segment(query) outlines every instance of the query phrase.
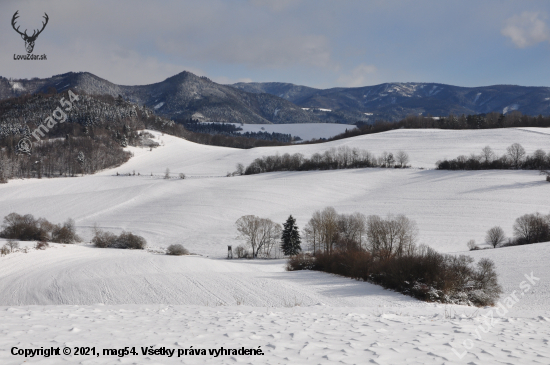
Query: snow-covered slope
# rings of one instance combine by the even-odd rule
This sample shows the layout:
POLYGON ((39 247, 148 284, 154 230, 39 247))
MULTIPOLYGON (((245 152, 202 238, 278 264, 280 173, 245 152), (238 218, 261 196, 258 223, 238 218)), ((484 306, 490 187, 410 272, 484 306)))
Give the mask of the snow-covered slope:
POLYGON ((460 172, 429 170, 438 159, 477 152, 487 144, 500 154, 513 142, 521 143, 528 152, 548 147, 549 130, 533 128, 483 131, 402 130, 322 144, 241 150, 200 145, 154 132, 162 146, 153 150, 130 148, 135 156, 123 166, 90 177, 20 180, 0 185, 0 218, 11 212, 30 213, 57 223, 74 217, 80 235, 89 240, 93 223, 116 233, 123 229, 145 236, 153 250, 176 242, 203 256, 173 257, 153 252, 94 248, 87 244, 54 245, 46 250, 13 253, 0 258, 0 363, 5 364, 36 363, 45 364, 71 363, 110 364, 115 362, 153 364, 221 362, 269 363, 490 364, 549 364, 550 355, 548 348, 550 243, 466 253, 466 241, 472 238, 481 243, 488 228, 500 224, 510 236, 513 222, 520 215, 537 211, 547 214, 550 206, 549 184, 535 171, 496 171, 460 172), (528 274, 541 279, 513 305, 513 309, 487 329, 485 316, 495 308, 470 308, 429 304, 365 283, 318 272, 285 272, 283 260, 223 260, 228 244, 238 245, 234 223, 241 215, 254 214, 282 222, 292 213, 302 228, 313 212, 326 206, 334 206, 339 212, 373 214, 403 213, 418 222, 421 241, 441 251, 494 259, 504 291, 502 302, 518 291, 528 274), (262 155, 300 152, 307 156, 343 145, 367 149, 374 153, 403 150, 411 155, 412 169, 369 169, 273 173, 250 176, 224 177, 239 161, 246 164, 262 155), (10 354, 13 347, 34 349, 42 347, 94 346, 98 349, 150 346, 176 349, 263 348, 264 356, 228 356, 215 359, 212 355, 178 358, 155 356, 83 356, 67 355, 27 358, 10 354), (165 168, 171 169, 172 179, 163 179, 165 168), (186 180, 177 179, 177 173, 188 174, 186 180), (121 176, 136 171, 136 176, 121 176))
POLYGON ((489 327, 481 316, 472 315, 472 311, 461 309, 450 318, 446 318, 449 308, 434 308, 430 311, 423 310, 376 308, 337 308, 318 306, 307 308, 276 308, 167 306, 153 305, 127 306, 37 306, 1 308, 0 313, 0 362, 5 365, 34 363, 43 365, 70 364, 199 364, 209 363, 224 364, 236 363, 251 364, 441 364, 449 365, 470 364, 503 364, 526 365, 549 363, 548 339, 550 335, 549 316, 509 316, 489 327), (12 347, 38 349, 42 346, 60 348, 61 356, 26 358, 9 354, 12 347), (209 349, 261 349, 264 355, 209 355, 209 349), (156 349, 174 349, 174 355, 141 355, 141 346, 156 349), (103 349, 121 349, 134 347, 138 355, 103 355, 103 349), (95 347, 97 355, 74 355, 74 347, 95 347), (191 349, 205 351, 205 355, 189 355, 191 349), (72 355, 63 355, 61 349, 68 347, 72 355))
POLYGON ((98 249, 92 246, 72 245, 54 245, 54 247, 41 251, 32 250, 28 253, 15 253, 0 259, 2 266, 0 273, 0 305, 69 304, 87 305, 96 303, 113 304, 164 304, 209 305, 242 305, 264 307, 272 307, 326 305, 336 307, 379 306, 425 306, 426 304, 403 295, 385 290, 378 286, 317 272, 288 272, 284 270, 285 260, 252 261, 240 260, 210 259, 198 256, 177 257, 141 251, 129 251, 113 249, 98 249))
MULTIPOLYGON (((330 171, 285 172, 235 177, 223 177, 238 161, 246 163, 261 155, 299 151, 308 154, 329 148, 325 144, 242 150, 200 145, 165 135, 158 137, 165 145, 153 150, 132 148, 136 156, 123 166, 92 176, 73 178, 14 181, 0 186, 0 218, 11 212, 30 213, 59 223, 69 217, 75 218, 81 236, 90 238, 90 229, 94 223, 116 232, 125 229, 143 235, 152 246, 164 246, 174 243, 182 243, 196 253, 220 257, 225 254, 227 244, 236 245, 234 222, 243 215, 254 214, 282 222, 292 213, 301 228, 315 211, 331 205, 344 214, 357 211, 367 215, 405 214, 418 222, 421 242, 447 252, 463 251, 469 238, 482 243, 486 229, 499 224, 510 235, 513 222, 520 215, 537 211, 548 213, 550 205, 549 185, 536 171, 495 171, 461 172, 409 169, 365 169, 330 171), (189 175, 188 179, 162 179, 165 168, 170 168, 173 177, 180 172, 189 175), (136 170, 136 176, 115 176, 116 172, 129 173, 136 170)), ((448 153, 432 151, 435 146, 446 146, 451 157, 490 143, 496 150, 503 149, 513 141, 521 142, 528 151, 548 145, 549 136, 538 131, 509 130, 492 132, 497 135, 491 139, 484 131, 463 131, 463 138, 452 138, 454 132, 432 131, 408 131, 414 137, 406 138, 408 130, 333 142, 330 146, 348 145, 368 148, 373 151, 387 149, 388 145, 410 151, 413 167, 419 160, 432 161, 448 153)))
MULTIPOLYGON (((116 171, 127 173, 133 170, 142 174, 161 173, 168 167, 174 172, 182 172, 192 175, 224 175, 229 171, 234 171, 236 163, 248 164, 258 157, 280 153, 301 153, 308 157, 317 152, 322 153, 332 148, 343 146, 364 149, 378 155, 385 151, 390 152, 404 151, 409 154, 411 167, 433 169, 437 161, 446 158, 455 158, 460 155, 479 154, 484 146, 490 145, 498 156, 505 153, 507 147, 514 143, 520 143, 529 154, 540 148, 547 150, 550 142, 550 128, 526 128, 520 129, 473 130, 462 130, 458 131, 429 129, 421 130, 407 130, 403 129, 351 138, 325 143, 309 145, 298 145, 279 147, 266 147, 244 150, 195 144, 169 135, 159 136, 160 141, 164 142, 164 146, 153 151, 132 148, 137 156, 116 171)), ((107 171, 103 174, 111 175, 113 171, 107 171)))

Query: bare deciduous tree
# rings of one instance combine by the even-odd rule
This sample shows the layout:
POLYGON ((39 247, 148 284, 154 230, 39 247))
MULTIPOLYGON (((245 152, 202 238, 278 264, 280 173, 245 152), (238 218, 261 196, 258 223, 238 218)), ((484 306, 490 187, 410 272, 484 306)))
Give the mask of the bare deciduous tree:
POLYGON ((409 255, 415 251, 418 232, 416 223, 403 215, 388 215, 385 220, 376 215, 372 215, 367 218, 367 229, 368 249, 373 255, 384 258, 395 256, 409 255))
POLYGON ((360 213, 356 212, 352 214, 340 214, 338 217, 338 246, 342 249, 354 249, 363 248, 364 237, 366 234, 366 216, 360 213))
POLYGON ((497 226, 495 226, 487 231, 485 242, 495 248, 505 242, 506 238, 504 231, 501 227, 497 226))
POLYGON ((514 234, 519 244, 526 244, 550 241, 550 217, 541 215, 539 212, 535 214, 527 214, 517 218, 513 228, 514 230, 514 234))
POLYGON ((481 153, 482 161, 482 162, 486 164, 490 164, 495 158, 496 156, 494 152, 491 148, 490 146, 485 146, 482 150, 482 155, 481 153))
POLYGON ((409 162, 409 157, 407 153, 401 150, 396 154, 396 160, 399 165, 401 168, 406 167, 409 162))
POLYGON ((19 243, 18 241, 13 239, 9 239, 7 242, 7 246, 10 248, 10 252, 13 253, 14 250, 19 248, 19 243))
POLYGON ((516 169, 519 169, 526 154, 526 152, 524 148, 519 144, 515 143, 513 144, 507 148, 507 153, 513 164, 516 169))
POLYGON ((235 171, 237 175, 244 175, 245 171, 245 168, 243 164, 242 163, 238 163, 236 166, 236 171, 235 171))
POLYGON ((262 218, 252 215, 246 215, 238 219, 235 224, 239 233, 239 238, 244 240, 251 247, 253 259, 257 257, 259 253, 269 256, 274 245, 279 242, 281 236, 282 226, 266 218, 262 218))
POLYGON ((468 241, 467 246, 470 251, 473 250, 479 249, 478 248, 476 244, 475 240, 472 239, 468 241))

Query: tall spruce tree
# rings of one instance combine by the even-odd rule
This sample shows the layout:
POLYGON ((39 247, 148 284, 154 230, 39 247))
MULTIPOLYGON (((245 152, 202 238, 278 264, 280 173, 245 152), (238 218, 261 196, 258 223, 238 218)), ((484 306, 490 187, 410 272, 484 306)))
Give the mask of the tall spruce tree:
POLYGON ((298 228, 296 224, 296 220, 290 215, 286 222, 283 225, 284 227, 281 240, 282 241, 281 246, 284 255, 294 255, 298 254, 301 250, 301 241, 300 234, 298 228))

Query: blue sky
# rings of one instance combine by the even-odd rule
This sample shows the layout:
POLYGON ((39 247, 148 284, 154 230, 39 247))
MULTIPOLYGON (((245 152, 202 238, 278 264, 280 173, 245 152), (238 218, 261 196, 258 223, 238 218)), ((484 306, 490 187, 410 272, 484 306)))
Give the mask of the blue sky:
POLYGON ((481 86, 499 84, 550 86, 549 58, 550 54, 550 1, 459 0, 410 1, 310 0, 258 0, 144 1, 140 0, 94 1, 59 0, 19 1, 3 0, 0 4, 0 76, 17 78, 45 77, 70 71, 88 71, 115 83, 131 85, 154 83, 185 70, 206 76, 217 82, 266 81, 288 82, 320 88, 373 85, 385 82, 434 82, 465 86, 481 86), (25 54, 23 41, 11 26, 11 17, 19 9, 21 29, 39 28, 45 11, 51 20, 36 42, 34 54, 47 54, 48 61, 14 61, 13 54, 25 54))

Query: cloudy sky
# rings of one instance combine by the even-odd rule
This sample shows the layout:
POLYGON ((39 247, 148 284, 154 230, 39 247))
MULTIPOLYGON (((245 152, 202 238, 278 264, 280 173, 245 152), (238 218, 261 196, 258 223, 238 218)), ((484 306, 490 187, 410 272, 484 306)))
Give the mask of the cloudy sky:
POLYGON ((1 0, 0 5, 0 76, 16 78, 46 77, 70 71, 88 71, 118 84, 132 85, 154 83, 185 70, 208 77, 217 82, 266 81, 288 82, 321 88, 371 85, 387 82, 434 82, 465 86, 480 86, 496 84, 511 84, 550 87, 550 0, 518 1, 492 0, 399 0, 174 0, 154 1, 134 0, 51 0, 21 1, 1 0), (47 54, 47 61, 16 61, 13 54, 25 54, 24 42, 11 26, 11 18, 18 9, 20 17, 17 21, 20 30, 40 28, 44 11, 49 15, 49 23, 36 42, 34 54, 47 54))

